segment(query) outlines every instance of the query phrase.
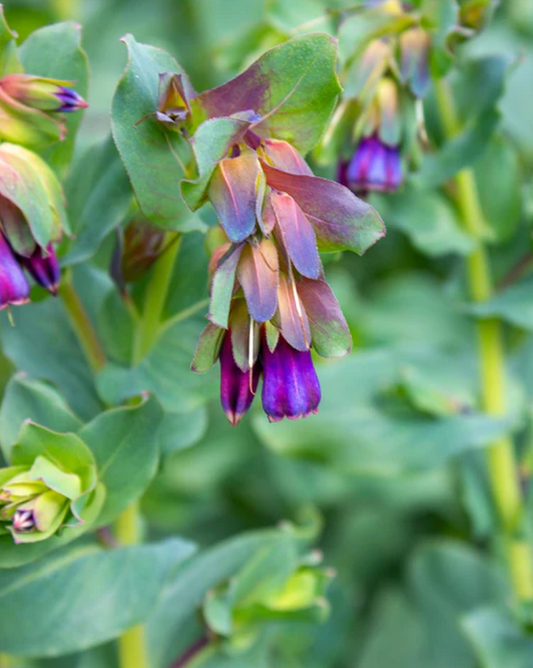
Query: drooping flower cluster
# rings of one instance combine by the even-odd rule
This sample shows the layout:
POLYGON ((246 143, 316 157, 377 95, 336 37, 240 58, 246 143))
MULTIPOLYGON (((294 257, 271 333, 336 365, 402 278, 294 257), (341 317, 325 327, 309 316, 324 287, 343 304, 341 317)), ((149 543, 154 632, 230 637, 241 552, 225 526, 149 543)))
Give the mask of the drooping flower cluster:
POLYGON ((319 250, 354 249, 354 237, 358 237, 361 251, 384 234, 383 226, 375 211, 338 184, 314 176, 304 159, 288 142, 260 137, 250 129, 217 165, 209 183, 208 196, 216 211, 227 240, 216 249, 211 260, 211 300, 208 324, 201 337, 192 367, 196 372, 206 372, 219 357, 221 366, 221 403, 231 424, 236 425, 250 407, 260 379, 263 375, 262 398, 263 408, 270 421, 301 418, 317 411, 321 396, 320 386, 311 355, 311 348, 324 357, 343 356, 351 349, 351 338, 349 329, 336 299, 325 280, 319 250))
POLYGON ((407 4, 396 0, 363 3, 357 18, 372 25, 381 27, 378 31, 369 28, 367 41, 350 60, 345 72, 346 86, 345 99, 338 112, 337 122, 343 114, 354 120, 349 126, 348 154, 344 150, 338 165, 338 180, 356 192, 379 191, 394 191, 400 186, 404 178, 403 160, 408 156, 414 136, 417 122, 421 122, 419 101, 427 93, 430 81, 428 60, 431 43, 430 33, 423 27, 423 17, 407 4))
POLYGON ((24 270, 40 285, 55 295, 60 279, 60 269, 53 243, 59 241, 66 224, 61 187, 54 173, 37 154, 25 147, 39 148, 64 137, 66 131, 64 120, 57 112, 70 112, 85 108, 87 104, 70 86, 70 82, 18 73, 7 74, 0 78, 0 139, 4 140, 0 147, 0 310, 11 304, 18 305, 28 301, 30 289, 24 270))
POLYGON ((422 101, 431 85, 430 64, 434 77, 444 76, 451 63, 454 46, 480 31, 495 6, 490 0, 475 0, 458 3, 411 3, 398 0, 366 0, 345 13, 345 21, 340 29, 341 39, 347 46, 353 39, 353 51, 345 60, 342 76, 345 89, 343 99, 330 126, 327 141, 336 146, 334 150, 338 158, 336 179, 357 193, 397 190, 405 180, 406 168, 427 141, 422 101))

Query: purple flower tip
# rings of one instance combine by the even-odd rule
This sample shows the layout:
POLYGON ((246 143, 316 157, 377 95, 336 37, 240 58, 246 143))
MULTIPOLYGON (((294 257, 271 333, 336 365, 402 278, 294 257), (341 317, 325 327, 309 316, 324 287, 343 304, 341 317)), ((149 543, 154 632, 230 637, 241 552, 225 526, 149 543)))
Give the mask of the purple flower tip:
POLYGON ((260 374, 260 365, 256 363, 252 371, 252 378, 249 371, 243 372, 236 364, 233 356, 231 335, 229 331, 224 337, 220 354, 221 376, 221 390, 220 394, 222 407, 232 426, 236 426, 244 416, 250 407, 255 395, 260 374))
POLYGON ((88 104, 75 90, 61 86, 59 91, 54 94, 62 104, 57 109, 58 112, 73 112, 88 107, 88 104))
POLYGON ((19 256, 18 258, 23 267, 27 270, 36 282, 55 296, 56 295, 60 279, 60 269, 58 260, 54 249, 51 243, 45 248, 48 254, 44 256, 41 247, 37 246, 33 254, 29 257, 19 256))
POLYGON ((0 234, 0 309, 4 308, 10 304, 19 305, 27 302, 29 297, 29 285, 27 280, 21 267, 17 261, 13 252, 9 244, 1 232, 0 234))
POLYGON ((344 175, 347 184, 353 191, 394 191, 401 185, 403 177, 399 147, 385 145, 377 136, 362 139, 357 147, 344 175))
POLYGON ((321 391, 319 381, 314 368, 311 353, 307 351, 299 351, 290 346, 281 336, 273 353, 265 343, 262 347, 262 357, 264 377, 262 395, 263 408, 271 422, 279 421, 285 417, 289 419, 299 419, 318 412, 318 408, 321 398, 321 391))

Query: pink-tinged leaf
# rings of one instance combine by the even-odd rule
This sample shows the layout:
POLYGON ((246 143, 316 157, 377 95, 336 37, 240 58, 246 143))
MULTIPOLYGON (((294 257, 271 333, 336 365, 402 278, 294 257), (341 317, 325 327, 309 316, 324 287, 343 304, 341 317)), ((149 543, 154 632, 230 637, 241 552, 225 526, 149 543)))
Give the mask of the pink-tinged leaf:
POLYGON ((269 236, 274 228, 276 223, 276 218, 271 199, 272 190, 266 184, 266 179, 263 173, 263 178, 265 178, 265 194, 263 202, 262 210, 258 212, 257 219, 262 232, 265 236, 269 236))
POLYGON ((295 174, 303 174, 311 176, 314 174, 298 151, 289 143, 281 140, 273 139, 267 139, 261 142, 268 161, 275 167, 284 171, 295 174))
POLYGON ((254 232, 256 224, 256 208, 257 186, 260 168, 259 162, 254 152, 250 151, 242 154, 235 158, 226 158, 219 163, 214 172, 209 185, 208 194, 210 200, 214 207, 221 224, 231 241, 237 243, 243 241, 254 232))
POLYGON ((241 371, 245 372, 255 363, 258 357, 260 340, 259 335, 259 325, 251 320, 246 303, 245 299, 235 299, 232 306, 230 318, 230 326, 232 342, 232 349, 235 362, 241 371), (252 326, 252 332, 249 331, 252 326))
POLYGON ((321 265, 318 253, 315 233, 313 227, 293 198, 285 193, 274 191, 271 194, 272 205, 277 219, 277 228, 280 232, 285 246, 294 265, 301 274, 309 278, 318 278, 321 270, 321 265))
POLYGON ((298 284, 298 293, 304 306, 309 320, 313 346, 319 355, 323 357, 341 357, 349 353, 352 345, 352 338, 347 324, 338 302, 328 284, 323 280, 310 280, 303 278, 298 284))
POLYGON ((191 370, 197 373, 205 373, 209 371, 218 359, 223 339, 226 333, 225 330, 209 322, 202 332, 200 336, 196 351, 191 366, 191 370))
POLYGON ((372 206, 357 197, 345 187, 337 183, 319 177, 289 174, 269 166, 263 161, 262 165, 269 185, 273 188, 289 194, 297 203, 313 226, 315 231, 319 250, 325 252, 348 250, 361 254, 385 235, 385 227, 379 215, 372 206))
POLYGON ((224 328, 228 328, 228 321, 235 283, 236 272, 240 257, 243 249, 243 245, 231 247, 224 256, 220 259, 212 280, 211 289, 210 308, 208 318, 214 324, 224 328))
POLYGON ((201 124, 190 141, 196 162, 198 173, 198 178, 193 180, 181 180, 181 193, 184 200, 191 210, 196 210, 206 201, 209 182, 218 163, 228 155, 233 145, 240 142, 252 123, 246 115, 238 115, 233 117, 223 118, 213 118, 201 124))
POLYGON ((277 317, 283 338, 294 348, 301 351, 309 350, 311 344, 311 333, 308 318, 303 305, 296 291, 294 282, 289 283, 288 279, 282 278, 280 282, 278 297, 278 310, 277 317))
POLYGON ((254 131, 261 137, 273 136, 288 141, 303 153, 309 152, 320 139, 331 116, 341 89, 335 72, 336 42, 330 36, 323 34, 308 34, 290 40, 266 52, 244 72, 229 82, 212 90, 206 91, 190 102, 194 117, 207 118, 226 116, 245 110, 253 110, 262 117, 254 125, 254 131))
POLYGON ((268 239, 264 239, 257 245, 249 244, 243 250, 237 271, 237 276, 245 295, 249 313, 256 322, 265 322, 274 316, 277 306, 277 299, 279 280, 279 266, 277 250, 273 242, 268 239))

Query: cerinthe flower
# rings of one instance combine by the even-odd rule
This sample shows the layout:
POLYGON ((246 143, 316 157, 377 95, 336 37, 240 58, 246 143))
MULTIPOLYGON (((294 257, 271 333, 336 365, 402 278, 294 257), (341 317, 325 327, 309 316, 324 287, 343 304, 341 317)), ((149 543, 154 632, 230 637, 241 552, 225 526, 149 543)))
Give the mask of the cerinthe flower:
POLYGON ((10 533, 16 543, 32 543, 46 540, 64 527, 75 527, 84 523, 87 511, 94 499, 98 482, 95 463, 89 448, 74 434, 58 434, 28 421, 22 425, 17 444, 11 449, 12 466, 0 469, 0 535, 10 533))
MULTIPOLYGON (((325 280, 319 252, 351 250, 361 254, 385 233, 383 223, 372 207, 358 198, 343 185, 315 176, 301 155, 289 142, 259 134, 260 118, 253 111, 236 111, 234 118, 238 129, 205 181, 203 195, 213 204, 226 240, 213 251, 209 267, 211 276, 209 323, 202 333, 192 365, 193 370, 200 373, 208 371, 219 358, 221 365, 221 403, 231 424, 236 425, 252 404, 261 375, 263 379, 262 396, 263 408, 269 420, 298 419, 317 412, 321 396, 319 381, 313 365, 311 350, 324 357, 343 356, 351 349, 351 335, 338 303, 325 280)), ((201 185, 201 181, 187 181, 193 188, 201 185)))
POLYGON ((27 271, 37 283, 55 295, 60 281, 60 268, 53 244, 61 239, 66 219, 62 201, 62 191, 55 175, 42 159, 34 153, 22 147, 7 143, 2 143, 0 150, 0 308, 13 304, 21 304, 29 300, 29 286, 22 269, 27 271), (31 200, 23 195, 27 192, 31 193, 31 200))
POLYGON ((33 148, 39 148, 58 140, 64 139, 66 135, 66 125, 60 114, 73 112, 86 108, 88 103, 72 88, 73 82, 36 76, 30 74, 19 73, 3 75, 0 79, 0 139, 12 142, 33 148))

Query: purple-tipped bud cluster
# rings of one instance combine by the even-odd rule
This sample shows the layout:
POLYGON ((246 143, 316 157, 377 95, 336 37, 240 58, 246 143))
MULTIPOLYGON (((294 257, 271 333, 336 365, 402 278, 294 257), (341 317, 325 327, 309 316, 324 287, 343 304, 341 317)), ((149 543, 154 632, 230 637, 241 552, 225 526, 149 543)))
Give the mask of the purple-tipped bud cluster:
POLYGON ((228 156, 219 162, 209 184, 208 193, 226 237, 226 242, 214 250, 210 264, 211 282, 210 321, 201 336, 192 367, 196 372, 206 372, 218 358, 221 368, 221 404, 231 424, 237 425, 253 402, 261 376, 263 380, 261 396, 263 408, 270 421, 302 418, 317 412, 321 397, 321 389, 311 353, 312 349, 325 358, 346 355, 351 347, 351 336, 338 302, 325 280, 318 250, 357 249, 353 227, 364 209, 369 232, 365 247, 383 235, 384 229, 376 212, 339 184, 315 177, 302 157, 289 143, 248 133, 243 142, 229 150, 228 156))
POLYGON ((30 74, 19 73, 0 76, 0 139, 24 145, 33 148, 40 148, 55 141, 64 139, 66 135, 66 126, 63 118, 57 114, 64 112, 68 113, 82 110, 88 106, 84 98, 72 88, 73 82, 36 76, 30 74))
POLYGON ((10 305, 20 305, 29 302, 30 287, 23 270, 27 271, 37 283, 54 295, 56 295, 60 279, 60 269, 58 260, 52 244, 48 245, 45 252, 38 245, 30 256, 26 257, 14 252, 4 234, 0 231, 0 310, 10 305))

